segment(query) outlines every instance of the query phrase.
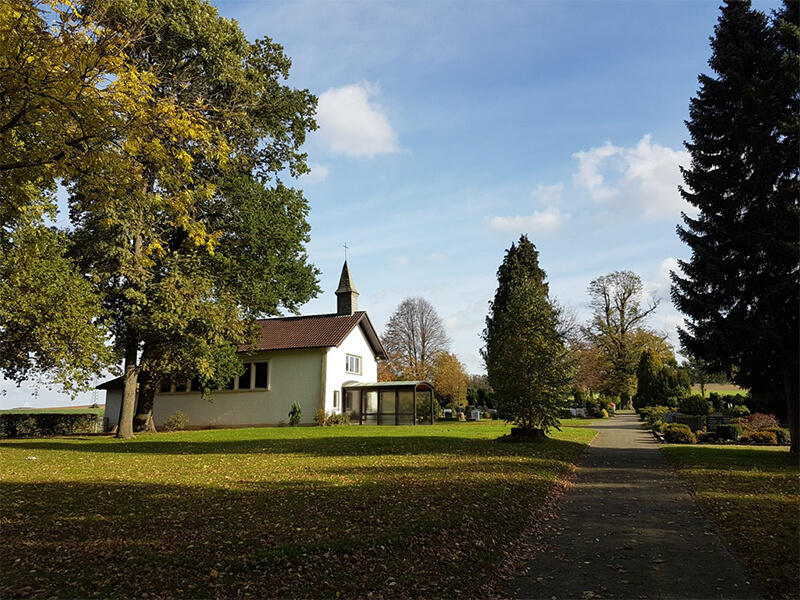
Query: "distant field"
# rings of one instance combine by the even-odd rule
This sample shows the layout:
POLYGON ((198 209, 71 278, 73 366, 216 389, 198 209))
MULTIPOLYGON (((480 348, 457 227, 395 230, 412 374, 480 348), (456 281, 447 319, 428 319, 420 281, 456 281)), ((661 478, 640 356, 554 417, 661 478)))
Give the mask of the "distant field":
MULTIPOLYGON (((741 395, 745 396, 748 394, 748 390, 744 389, 732 384, 707 384, 705 387, 705 392, 707 397, 711 392, 715 392, 721 395, 741 395)), ((692 393, 700 393, 701 389, 700 385, 692 385, 692 393)))
POLYGON ((8 440, 0 444, 1 555, 0 594, 3 598, 242 598, 431 598, 473 597, 518 539, 537 507, 571 472, 596 432, 584 427, 568 427, 534 443, 498 443, 495 439, 509 432, 509 425, 500 421, 392 427, 367 426, 237 429, 139 435, 131 441, 103 437, 8 440))

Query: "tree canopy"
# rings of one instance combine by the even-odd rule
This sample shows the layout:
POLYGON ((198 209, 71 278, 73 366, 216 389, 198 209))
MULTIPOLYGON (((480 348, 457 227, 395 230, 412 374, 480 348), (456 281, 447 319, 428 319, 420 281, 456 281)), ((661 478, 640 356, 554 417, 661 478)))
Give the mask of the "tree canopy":
POLYGON ((56 184, 94 164, 104 163, 110 173, 119 165, 109 155, 123 131, 134 131, 144 126, 136 103, 152 101, 152 78, 126 61, 123 52, 129 41, 125 32, 105 29, 88 13, 79 19, 75 10, 58 2, 38 2, 34 0, 11 0, 0 4, 0 180, 0 369, 6 377, 19 381, 44 373, 71 390, 85 389, 93 375, 117 361, 107 342, 101 301, 68 255, 73 246, 66 235, 47 223, 57 216, 56 184))
POLYGON ((679 339, 688 354, 706 362, 711 370, 726 372, 740 385, 785 401, 792 430, 792 450, 800 451, 797 374, 800 369, 800 297, 800 220, 798 174, 800 170, 800 76, 798 3, 789 1, 771 19, 745 1, 727 0, 723 6, 711 43, 710 75, 700 74, 700 89, 690 103, 687 147, 692 162, 682 170, 684 182, 680 193, 697 211, 697 216, 685 214, 677 235, 692 251, 691 259, 679 262, 680 271, 673 273, 672 299, 678 309, 687 317, 679 339))

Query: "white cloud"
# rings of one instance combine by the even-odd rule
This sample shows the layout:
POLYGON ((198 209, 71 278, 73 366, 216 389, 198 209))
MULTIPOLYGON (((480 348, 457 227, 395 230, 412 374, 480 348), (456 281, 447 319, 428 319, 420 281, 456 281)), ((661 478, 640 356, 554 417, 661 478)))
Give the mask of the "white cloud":
POLYGON ((402 255, 397 255, 393 257, 393 260, 396 265, 402 267, 406 267, 410 264, 410 260, 407 256, 400 254, 402 255))
POLYGON ((575 188, 586 193, 591 201, 619 210, 632 209, 641 213, 648 220, 656 220, 666 217, 676 217, 681 210, 687 210, 688 206, 678 193, 678 186, 681 182, 679 164, 688 164, 688 152, 675 150, 652 142, 649 134, 644 136, 635 147, 617 147, 608 142, 602 146, 573 154, 578 161, 578 171, 571 177, 575 188))
POLYGON ((330 173, 330 167, 322 164, 309 164, 310 172, 302 175, 298 179, 304 186, 308 186, 320 183, 326 180, 330 173))
POLYGON ((398 137, 381 106, 370 100, 379 95, 379 87, 365 82, 328 90, 320 95, 317 109, 318 135, 333 153, 356 157, 373 157, 379 154, 396 153, 400 151, 398 137))
POLYGON ((447 254, 441 253, 431 253, 428 258, 431 263, 439 263, 446 262, 449 258, 447 254))
POLYGON ((560 206, 564 190, 564 185, 561 183, 553 185, 545 185, 539 184, 532 194, 534 198, 538 200, 543 206, 560 206))
POLYGON ((526 233, 534 235, 551 235, 559 232, 564 224, 570 219, 570 215, 561 212, 558 208, 551 206, 542 211, 535 211, 530 215, 519 215, 510 217, 496 216, 488 219, 490 228, 496 231, 514 234, 526 233))

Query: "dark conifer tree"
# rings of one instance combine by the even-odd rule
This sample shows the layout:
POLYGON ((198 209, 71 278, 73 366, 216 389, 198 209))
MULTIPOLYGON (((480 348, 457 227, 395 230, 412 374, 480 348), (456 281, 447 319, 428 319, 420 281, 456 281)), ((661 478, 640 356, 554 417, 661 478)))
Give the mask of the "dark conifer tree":
POLYGON ((690 261, 680 261, 681 273, 673 273, 672 300, 687 317, 686 328, 680 331, 681 344, 690 355, 708 362, 712 369, 727 372, 739 385, 784 401, 792 432, 792 450, 798 453, 798 373, 800 369, 799 277, 800 261, 798 194, 798 114, 798 3, 788 2, 773 20, 752 8, 749 1, 726 0, 711 42, 712 54, 709 64, 715 75, 701 75, 699 93, 691 101, 687 125, 691 139, 686 145, 691 157, 690 167, 682 169, 685 184, 681 189, 682 196, 699 211, 696 217, 685 214, 677 235, 693 250, 690 261))

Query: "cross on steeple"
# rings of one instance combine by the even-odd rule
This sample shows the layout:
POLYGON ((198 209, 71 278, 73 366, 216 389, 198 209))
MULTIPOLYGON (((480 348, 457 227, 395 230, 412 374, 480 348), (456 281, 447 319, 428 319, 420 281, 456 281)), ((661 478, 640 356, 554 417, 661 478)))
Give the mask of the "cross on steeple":
POLYGON ((343 246, 345 253, 345 261, 347 261, 347 251, 349 248, 346 243, 343 246))

